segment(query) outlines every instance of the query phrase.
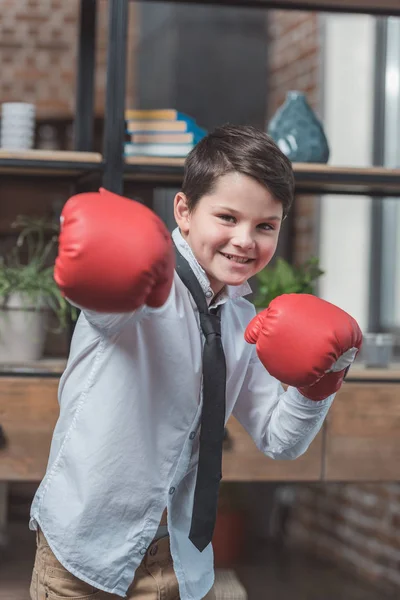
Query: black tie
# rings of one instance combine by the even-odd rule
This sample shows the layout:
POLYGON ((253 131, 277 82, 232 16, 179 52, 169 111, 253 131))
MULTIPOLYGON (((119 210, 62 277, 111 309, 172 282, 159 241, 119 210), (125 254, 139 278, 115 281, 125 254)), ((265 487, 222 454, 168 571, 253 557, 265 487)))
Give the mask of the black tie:
POLYGON ((215 312, 210 311, 203 291, 189 264, 176 249, 176 271, 183 282, 190 292, 199 310, 200 322, 205 339, 203 351, 203 406, 201 418, 201 423, 199 457, 191 525, 189 538, 192 542, 201 552, 211 542, 216 519, 219 486, 222 475, 222 454, 225 418, 226 365, 221 336, 221 321, 217 308, 215 312))

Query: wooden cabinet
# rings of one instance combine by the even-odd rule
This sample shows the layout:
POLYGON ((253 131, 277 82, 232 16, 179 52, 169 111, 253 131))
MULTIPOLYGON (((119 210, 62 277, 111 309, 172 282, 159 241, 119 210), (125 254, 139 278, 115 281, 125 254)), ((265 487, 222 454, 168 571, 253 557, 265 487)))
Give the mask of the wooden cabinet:
POLYGON ((324 432, 325 436, 324 466, 323 479, 330 481, 394 481, 399 479, 400 451, 400 383, 361 383, 353 382, 345 385, 336 398, 326 420, 324 432))
POLYGON ((58 416, 58 405, 57 398, 58 378, 46 378, 0 377, 0 422, 5 438, 5 445, 0 450, 0 481, 40 481, 44 474, 47 462, 52 432, 58 416))
POLYGON ((225 481, 281 481, 285 480, 300 481, 317 481, 321 478, 322 464, 323 432, 317 436, 307 452, 297 460, 291 461, 274 460, 266 456, 258 450, 253 441, 236 419, 232 418, 228 421, 229 443, 224 453, 223 464, 223 476, 225 481))
MULTIPOLYGON (((231 418, 228 423, 229 436, 224 451, 223 466, 224 480, 231 481, 391 481, 398 479, 400 456, 400 377, 386 373, 386 382, 356 377, 344 385, 335 400, 321 431, 304 455, 295 461, 276 461, 264 456, 256 447, 249 435, 235 419, 231 418)), ((23 377, 2 375, 0 379, 0 421, 6 440, 6 445, 0 449, 0 481, 40 481, 45 472, 52 433, 59 412, 57 399, 58 377, 23 377)))
MULTIPOLYGON (((0 452, 0 480, 39 481, 43 476, 46 468, 52 432, 58 416, 58 405, 57 398, 58 378, 28 377, 19 377, 0 377, 0 421, 6 440, 6 445, 0 452)), ((263 455, 256 447, 249 435, 235 419, 231 418, 228 424, 229 437, 225 448, 223 470, 225 479, 233 481, 274 480, 318 480, 321 474, 322 454, 322 435, 318 436, 307 453, 296 461, 275 461, 263 455)))

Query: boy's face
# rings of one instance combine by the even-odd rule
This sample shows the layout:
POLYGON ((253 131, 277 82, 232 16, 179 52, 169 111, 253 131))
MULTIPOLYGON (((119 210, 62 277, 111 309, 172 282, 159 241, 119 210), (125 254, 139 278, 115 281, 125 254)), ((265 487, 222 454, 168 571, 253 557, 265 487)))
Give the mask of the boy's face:
POLYGON ((192 212, 188 210, 186 196, 182 193, 178 193, 174 200, 175 218, 183 236, 190 246, 197 260, 207 274, 212 288, 216 295, 225 285, 240 285, 265 267, 271 259, 276 249, 283 213, 282 204, 273 198, 267 189, 251 177, 235 172, 220 176, 213 193, 202 197, 192 212))

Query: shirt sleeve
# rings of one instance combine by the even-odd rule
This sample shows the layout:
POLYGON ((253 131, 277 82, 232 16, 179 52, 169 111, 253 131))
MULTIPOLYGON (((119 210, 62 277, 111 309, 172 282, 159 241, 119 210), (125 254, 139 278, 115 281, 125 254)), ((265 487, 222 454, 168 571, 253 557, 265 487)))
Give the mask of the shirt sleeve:
POLYGON ((122 313, 103 313, 92 310, 90 310, 80 306, 68 299, 68 301, 71 305, 80 310, 85 319, 90 325, 103 334, 114 334, 123 329, 127 324, 139 321, 145 311, 146 307, 144 306, 132 312, 122 313))
POLYGON ((143 317, 155 314, 161 314, 166 311, 172 302, 175 302, 176 292, 176 285, 173 283, 170 294, 166 302, 160 307, 154 308, 144 305, 133 311, 124 313, 103 313, 87 309, 79 305, 67 298, 69 303, 80 310, 86 322, 103 335, 113 335, 119 332, 125 327, 129 325, 134 325, 140 321, 143 317))
POLYGON ((290 387, 285 391, 281 383, 269 374, 258 358, 254 348, 239 396, 234 407, 233 414, 252 437, 258 448, 265 454, 274 459, 296 459, 305 452, 319 431, 331 405, 335 395, 330 396, 322 401, 313 401, 306 398, 295 388, 290 387))

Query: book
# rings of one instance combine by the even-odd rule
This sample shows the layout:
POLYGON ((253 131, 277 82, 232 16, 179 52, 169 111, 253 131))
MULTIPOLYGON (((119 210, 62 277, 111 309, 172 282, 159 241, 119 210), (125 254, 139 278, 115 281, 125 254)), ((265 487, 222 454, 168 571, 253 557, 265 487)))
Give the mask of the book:
POLYGON ((154 144, 158 143, 165 144, 175 144, 179 143, 180 144, 189 143, 193 144, 197 143, 197 139, 196 135, 192 132, 188 133, 168 133, 137 133, 131 134, 131 143, 147 143, 154 144))
POLYGON ((179 112, 175 109, 127 109, 125 112, 125 120, 158 120, 167 121, 184 120, 184 121, 188 120, 192 121, 193 119, 184 113, 179 112))
POLYGON ((156 156, 163 157, 167 156, 172 157, 184 157, 191 151, 194 146, 192 143, 178 144, 169 143, 165 144, 150 144, 146 143, 142 144, 136 143, 125 143, 124 147, 125 155, 128 156, 156 156))
POLYGON ((190 131, 189 123, 184 121, 154 121, 128 120, 126 124, 128 133, 135 133, 152 132, 150 131, 159 132, 186 132, 190 131))
POLYGON ((199 126, 194 122, 174 121, 175 122, 161 121, 128 121, 127 133, 131 135, 137 135, 141 134, 154 135, 157 133, 181 135, 184 134, 189 134, 192 136, 191 140, 187 139, 187 141, 193 141, 194 144, 200 141, 203 137, 207 135, 207 131, 199 126), (142 125, 147 123, 147 127, 142 125))

